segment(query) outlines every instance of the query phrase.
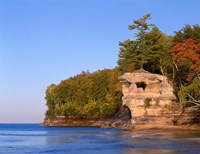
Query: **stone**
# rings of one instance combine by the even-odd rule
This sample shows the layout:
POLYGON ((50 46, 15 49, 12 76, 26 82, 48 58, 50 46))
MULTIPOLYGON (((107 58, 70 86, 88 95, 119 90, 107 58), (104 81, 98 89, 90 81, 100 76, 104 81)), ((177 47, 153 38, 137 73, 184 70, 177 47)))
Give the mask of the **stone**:
MULTIPOLYGON (((173 103, 175 103, 176 97, 173 92, 173 88, 172 84, 168 81, 167 77, 162 75, 151 73, 142 69, 135 71, 131 73, 126 73, 119 77, 119 79, 122 84, 122 88, 123 98, 122 96, 123 105, 128 107, 130 109, 131 113, 131 118, 133 123, 142 122, 145 120, 137 120, 140 119, 149 119, 144 121, 155 121, 156 118, 151 119, 153 118, 151 117, 162 117, 170 114, 172 119, 174 115, 174 111, 170 111, 173 106, 173 103), (146 118, 147 116, 151 118, 146 118), (163 113, 168 113, 166 114, 163 113)), ((167 118, 168 122, 170 122, 171 118, 167 118)))
POLYGON ((119 110, 114 117, 106 119, 91 119, 87 118, 83 119, 70 117, 60 116, 51 117, 46 117, 44 121, 41 125, 44 126, 72 126, 91 127, 114 128, 118 128, 128 130, 134 130, 159 129, 184 129, 188 130, 188 127, 194 126, 193 129, 196 130, 200 130, 200 107, 190 107, 185 109, 185 112, 182 112, 182 106, 176 101, 176 97, 173 92, 173 88, 172 84, 168 81, 167 77, 161 75, 148 72, 142 69, 134 71, 133 73, 126 73, 122 75, 119 79, 122 84, 122 88, 123 98, 122 96, 123 106, 119 110))

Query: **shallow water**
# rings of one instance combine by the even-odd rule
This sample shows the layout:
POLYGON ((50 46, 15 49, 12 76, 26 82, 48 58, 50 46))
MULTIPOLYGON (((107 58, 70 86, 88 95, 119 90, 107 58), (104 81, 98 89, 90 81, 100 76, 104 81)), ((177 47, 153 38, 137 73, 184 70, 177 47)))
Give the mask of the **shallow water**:
POLYGON ((11 153, 15 154, 22 153, 31 153, 35 154, 39 153, 46 154, 70 154, 74 154, 78 153, 83 154, 138 154, 146 153, 147 154, 174 153, 186 153, 195 154, 200 153, 200 131, 178 131, 160 130, 138 131, 133 131, 133 132, 114 129, 89 128, 73 127, 42 127, 37 124, 0 124, 0 153, 4 154, 11 153))

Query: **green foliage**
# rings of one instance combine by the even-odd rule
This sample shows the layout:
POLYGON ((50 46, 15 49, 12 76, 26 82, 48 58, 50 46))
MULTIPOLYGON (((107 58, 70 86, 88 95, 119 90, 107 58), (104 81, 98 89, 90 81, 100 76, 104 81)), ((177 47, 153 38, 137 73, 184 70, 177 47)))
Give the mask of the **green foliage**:
MULTIPOLYGON (((135 63, 137 69, 138 67, 142 68, 144 67, 142 66, 148 62, 147 60, 146 53, 147 49, 148 49, 146 45, 144 45, 146 40, 146 35, 149 30, 149 27, 154 25, 150 24, 149 24, 145 21, 149 19, 150 19, 150 14, 147 14, 138 20, 134 20, 132 25, 129 25, 129 30, 138 30, 138 34, 137 32, 135 35, 137 39, 135 41, 127 40, 122 43, 120 43, 120 46, 122 46, 120 53, 119 57, 124 58, 125 58, 125 61, 127 56, 127 58, 130 56, 132 60, 133 63, 135 63), (128 53, 124 53, 125 52, 126 52, 128 53), (134 49, 134 53, 133 51, 134 49), (124 56, 122 55, 124 54, 124 56)), ((119 61, 118 64, 123 63, 119 61)))
MULTIPOLYGON (((195 55, 188 51, 194 48, 191 44, 191 48, 186 48, 184 42, 188 39, 194 39, 198 44, 200 41, 200 26, 196 25, 193 26, 187 25, 182 29, 176 32, 174 36, 168 36, 160 31, 155 25, 146 23, 150 18, 150 14, 147 14, 138 20, 134 20, 132 25, 129 25, 129 30, 135 30, 135 40, 128 39, 119 43, 120 47, 118 63, 118 67, 114 69, 106 69, 92 73, 88 72, 84 72, 68 79, 61 81, 59 85, 52 84, 47 87, 45 99, 48 109, 46 112, 46 117, 52 117, 62 115, 69 117, 88 118, 105 118, 112 117, 119 109, 122 103, 121 100, 122 97, 121 88, 118 78, 123 72, 131 72, 137 69, 142 68, 150 72, 162 74, 173 80, 176 92, 178 92, 179 99, 185 107, 193 104, 198 105, 200 104, 200 82, 198 77, 190 80, 186 80, 189 73, 193 72, 192 68, 195 58, 197 62, 195 66, 199 67, 199 63, 198 59, 199 53, 199 46, 196 46, 195 51, 195 55), (181 53, 190 58, 192 60, 182 61, 175 60, 181 58, 181 54, 175 54, 174 58, 170 54, 174 47, 174 51, 182 51, 181 53), (178 49, 176 44, 180 44, 178 49), (180 46, 181 42, 183 46, 180 46)), ((144 101, 144 108, 146 109, 151 106, 151 99, 147 97, 144 101)), ((159 100, 156 100, 156 104, 159 105, 159 100)), ((194 76, 199 74, 198 70, 194 76)))
POLYGON ((144 108, 146 109, 150 107, 151 105, 151 98, 146 98, 144 101, 144 108))
POLYGON ((200 54, 199 50, 200 50, 199 46, 200 40, 200 27, 199 25, 189 26, 191 25, 187 25, 175 33, 175 36, 173 36, 173 44, 172 48, 170 52, 172 54, 173 58, 173 62, 175 67, 174 72, 173 82, 175 86, 176 92, 178 92, 182 86, 186 87, 192 83, 194 77, 198 75, 200 72, 199 65, 200 67, 199 60, 200 54))
POLYGON ((146 22, 146 20, 150 19, 150 14, 148 14, 138 20, 134 20, 133 24, 129 26, 129 30, 138 30, 138 33, 136 33, 136 38, 135 40, 131 40, 129 39, 119 43, 120 47, 118 64, 121 71, 124 72, 131 72, 136 69, 143 68, 148 71, 156 73, 161 73, 170 77, 172 76, 173 64, 172 58, 171 57, 168 51, 169 51, 172 45, 171 37, 169 37, 165 34, 161 32, 158 28, 153 25, 146 22), (152 30, 150 27, 153 26, 152 30))
POLYGON ((61 115, 68 116, 77 117, 79 115, 80 111, 80 106, 79 106, 75 103, 74 102, 70 102, 70 103, 63 104, 60 108, 56 108, 57 110, 56 111, 57 115, 61 115))
POLYGON ((197 76, 192 82, 191 84, 187 86, 183 86, 181 87, 179 92, 178 93, 179 99, 180 101, 183 105, 185 107, 192 105, 198 105, 199 107, 200 103, 200 80, 197 76))
POLYGON ((191 25, 186 25, 185 27, 175 33, 175 36, 173 38, 173 42, 176 43, 181 43, 186 40, 188 39, 192 39, 191 38, 195 40, 199 43, 200 41, 200 27, 199 25, 189 26, 191 25))
POLYGON ((50 108, 46 111, 45 115, 48 117, 54 117, 55 115, 55 111, 52 109, 50 108))
POLYGON ((94 72, 95 73, 84 72, 61 82, 60 84, 56 85, 53 84, 48 87, 46 91, 46 98, 48 109, 46 113, 46 116, 62 115, 70 117, 89 118, 97 118, 110 117, 116 113, 121 105, 121 86, 118 80, 118 76, 120 76, 120 73, 118 69, 114 69, 110 70, 105 68, 105 70, 94 72))

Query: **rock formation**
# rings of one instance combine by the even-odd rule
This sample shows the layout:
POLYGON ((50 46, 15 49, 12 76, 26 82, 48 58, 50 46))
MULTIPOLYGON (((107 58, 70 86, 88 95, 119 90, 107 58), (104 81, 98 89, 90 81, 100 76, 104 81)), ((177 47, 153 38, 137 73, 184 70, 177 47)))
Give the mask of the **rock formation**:
MULTIPOLYGON (((169 123, 173 122, 174 117, 176 113, 175 112, 175 104, 176 97, 173 92, 173 88, 166 77, 161 75, 155 74, 148 72, 143 69, 139 69, 141 70, 137 70, 132 73, 126 73, 122 75, 119 79, 122 84, 123 99, 123 105, 128 107, 131 111, 132 123, 146 123, 150 121, 159 122, 169 123)), ((177 113, 181 113, 178 110, 177 113)))
POLYGON ((44 122, 40 125, 47 126, 74 126, 91 127, 114 128, 126 129, 130 130, 135 129, 133 130, 155 129, 184 129, 188 130, 189 129, 200 130, 200 108, 195 106, 185 109, 185 112, 183 112, 180 104, 176 102, 176 97, 173 92, 173 87, 165 76, 160 75, 151 73, 141 69, 130 73, 126 73, 118 78, 122 84, 122 88, 123 96, 122 98, 123 104, 118 113, 113 117, 108 119, 87 119, 71 118, 63 116, 58 116, 49 118, 45 118, 44 122))

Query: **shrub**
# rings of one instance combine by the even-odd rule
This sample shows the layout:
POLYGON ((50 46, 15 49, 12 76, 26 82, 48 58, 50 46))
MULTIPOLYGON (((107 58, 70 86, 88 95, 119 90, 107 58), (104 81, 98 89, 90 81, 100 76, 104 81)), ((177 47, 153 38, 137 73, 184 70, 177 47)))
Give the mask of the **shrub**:
POLYGON ((144 101, 144 108, 146 109, 150 107, 151 105, 150 101, 151 103, 151 98, 146 98, 144 101))
POLYGON ((197 76, 192 82, 191 84, 187 86, 183 86, 181 87, 179 92, 178 93, 179 99, 183 106, 184 107, 186 107, 192 105, 200 105, 200 80, 197 76))

